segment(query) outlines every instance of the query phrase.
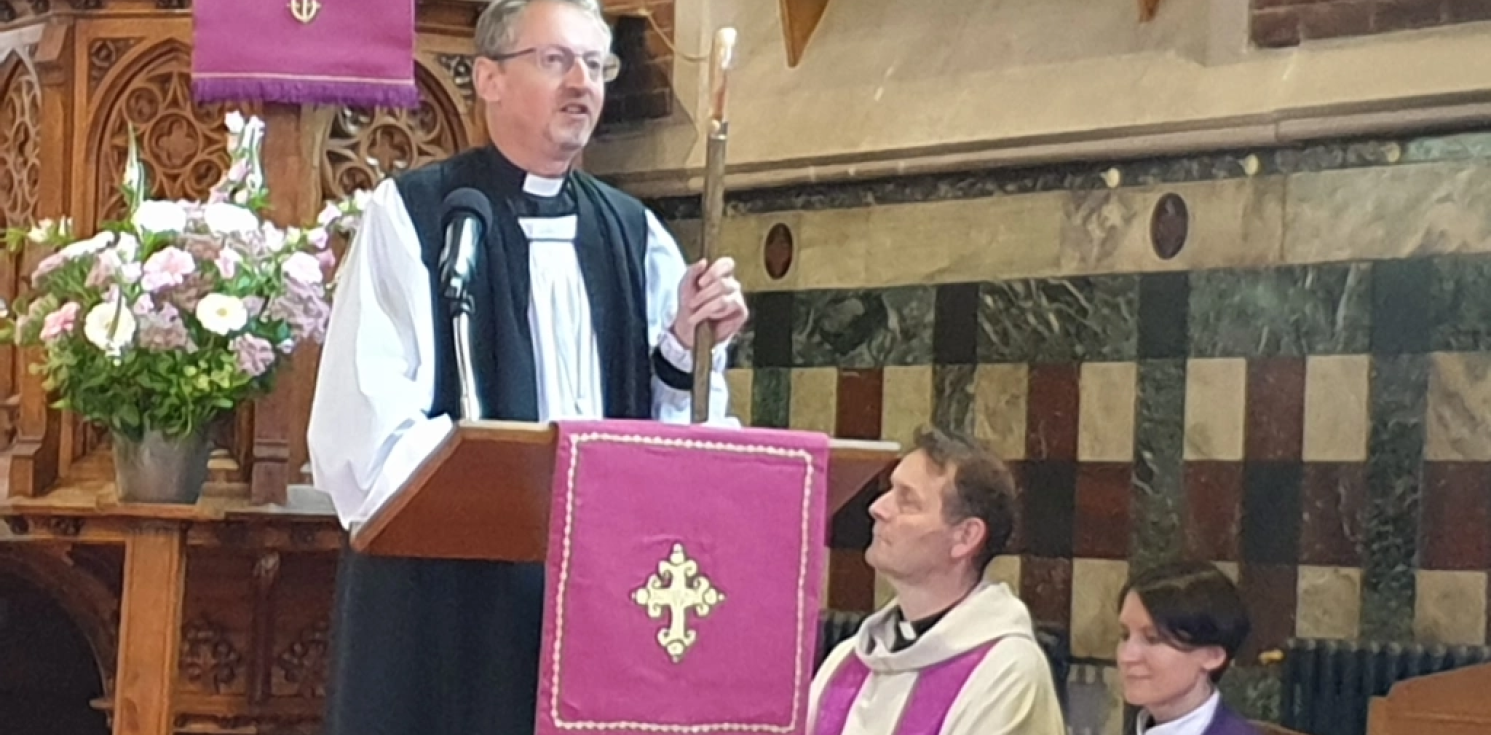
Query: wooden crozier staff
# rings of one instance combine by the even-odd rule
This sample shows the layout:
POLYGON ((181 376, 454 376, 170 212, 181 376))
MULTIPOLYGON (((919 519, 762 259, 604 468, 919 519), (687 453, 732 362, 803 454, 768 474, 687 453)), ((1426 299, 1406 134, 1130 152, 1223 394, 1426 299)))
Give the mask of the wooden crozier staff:
MULTIPOLYGON (((719 240, 724 210, 724 178, 728 125, 726 107, 728 73, 733 63, 736 30, 732 28, 722 28, 716 32, 713 40, 710 75, 710 113, 706 122, 707 142, 702 207, 702 229, 698 258, 711 263, 719 240)), ((715 335, 712 325, 708 321, 697 324, 693 352, 692 423, 706 423, 710 413, 710 392, 715 335)))

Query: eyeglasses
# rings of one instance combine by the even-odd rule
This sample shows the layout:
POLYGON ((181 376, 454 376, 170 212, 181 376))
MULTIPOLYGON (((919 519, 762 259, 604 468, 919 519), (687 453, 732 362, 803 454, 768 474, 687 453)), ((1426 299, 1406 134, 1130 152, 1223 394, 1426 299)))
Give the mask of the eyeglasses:
POLYGON ((578 60, 583 62, 588 76, 606 83, 614 81, 619 74, 621 64, 619 58, 613 54, 586 53, 582 55, 566 47, 557 45, 542 45, 503 54, 488 55, 491 60, 500 62, 528 55, 533 55, 537 66, 544 72, 552 76, 561 77, 568 75, 578 60))

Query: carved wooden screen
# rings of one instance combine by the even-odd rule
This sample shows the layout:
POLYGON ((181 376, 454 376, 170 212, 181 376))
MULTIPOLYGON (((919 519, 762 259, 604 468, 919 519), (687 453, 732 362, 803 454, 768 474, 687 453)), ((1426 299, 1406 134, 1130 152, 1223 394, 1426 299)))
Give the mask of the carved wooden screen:
MULTIPOLYGON (((87 131, 91 149, 98 157, 94 173, 94 222, 118 219, 125 211, 119 184, 127 155, 129 131, 133 127, 149 177, 151 198, 203 200, 228 169, 229 158, 224 118, 230 106, 196 104, 191 97, 191 47, 172 39, 141 48, 141 38, 99 38, 90 42, 88 81, 94 114, 87 131)), ((241 464, 248 455, 246 411, 234 420, 222 422, 215 432, 214 445, 241 464)), ((72 456, 77 458, 98 446, 103 435, 95 428, 76 426, 72 456)))
MULTIPOLYGON (((0 229, 30 225, 34 216, 37 201, 40 167, 39 138, 39 86, 33 70, 17 52, 0 61, 0 229)), ((0 404, 0 448, 9 447, 14 437, 14 425, 9 404, 18 384, 17 375, 18 366, 16 353, 13 347, 0 347, 0 404)), ((20 258, 7 253, 0 256, 0 297, 7 306, 14 300, 20 287, 20 258)))
MULTIPOLYGON (((141 147, 141 155, 150 174, 151 198, 178 199, 202 199, 225 172, 228 164, 227 139, 223 119, 228 107, 196 105, 191 98, 190 49, 177 41, 165 41, 141 53, 102 97, 90 129, 97 143, 92 149, 98 151, 96 212, 100 220, 116 218, 123 213, 123 201, 118 187, 127 153, 129 127, 133 125, 141 147)), ((120 54, 119 47, 129 43, 130 39, 101 39, 94 42, 89 54, 94 65, 120 54)))
MULTIPOLYGON (((413 111, 381 108, 343 108, 333 118, 326 137, 325 155, 321 167, 322 189, 324 198, 339 198, 358 190, 371 190, 385 176, 445 158, 467 147, 467 130, 462 105, 452 98, 439 78, 424 66, 416 66, 416 81, 421 93, 422 105, 413 111)), ((458 85, 462 78, 459 66, 442 61, 441 73, 449 76, 453 85, 458 85)), ((464 74, 469 84, 469 65, 464 74)))

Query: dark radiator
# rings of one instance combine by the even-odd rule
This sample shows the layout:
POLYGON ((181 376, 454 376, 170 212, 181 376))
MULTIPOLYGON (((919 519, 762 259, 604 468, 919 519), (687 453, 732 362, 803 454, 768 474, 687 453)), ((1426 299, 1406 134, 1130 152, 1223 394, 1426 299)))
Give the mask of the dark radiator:
POLYGON ((1292 639, 1285 646, 1281 700, 1281 725, 1313 735, 1365 735, 1369 703, 1372 697, 1385 695, 1397 681, 1491 661, 1491 646, 1446 646, 1308 639, 1292 639))

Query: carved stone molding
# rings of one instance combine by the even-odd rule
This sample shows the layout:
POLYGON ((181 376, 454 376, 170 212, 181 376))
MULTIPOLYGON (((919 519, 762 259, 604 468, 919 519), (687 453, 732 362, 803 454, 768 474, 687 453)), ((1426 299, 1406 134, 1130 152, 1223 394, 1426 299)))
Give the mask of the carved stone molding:
POLYGON ((76 10, 95 10, 100 9, 103 5, 103 0, 70 0, 70 6, 76 10))
POLYGON ((191 0, 156 0, 156 8, 164 10, 182 10, 191 8, 192 5, 191 0))
POLYGON ((325 698, 329 669, 329 632, 330 626, 329 621, 323 620, 306 627, 290 645, 276 657, 275 668, 285 682, 295 687, 295 696, 314 699, 325 698))
POLYGON ((30 533, 30 525, 28 519, 24 517, 14 516, 7 516, 4 520, 11 533, 16 536, 24 536, 30 533))
POLYGON ((8 23, 13 22, 19 18, 19 14, 13 2, 0 2, 0 23, 8 23))
POLYGON ((473 70, 473 56, 462 54, 439 54, 436 58, 437 62, 447 74, 450 81, 462 94, 468 103, 475 100, 473 70))
POLYGON ((446 157, 466 147, 463 117, 455 103, 425 67, 418 67, 416 77, 422 101, 418 109, 344 108, 335 115, 328 132, 321 172, 323 197, 330 199, 344 197, 358 190, 372 190, 382 178, 446 157))
POLYGON ((184 625, 180 662, 180 670, 183 680, 220 695, 241 677, 244 663, 243 655, 233 643, 224 627, 202 615, 184 625))

